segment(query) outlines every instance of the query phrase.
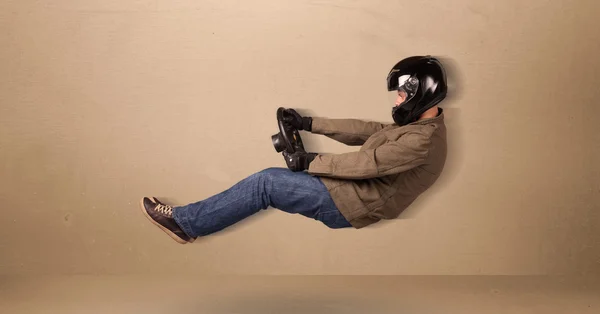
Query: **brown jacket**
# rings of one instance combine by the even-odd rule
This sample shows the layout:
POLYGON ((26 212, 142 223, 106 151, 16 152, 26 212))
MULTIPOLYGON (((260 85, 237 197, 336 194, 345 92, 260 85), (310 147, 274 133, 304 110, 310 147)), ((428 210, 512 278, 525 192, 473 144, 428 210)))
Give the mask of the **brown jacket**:
POLYGON ((342 143, 355 146, 362 145, 359 151, 355 152, 317 156, 309 166, 308 173, 319 177, 328 189, 334 202, 347 220, 356 228, 361 228, 383 219, 394 219, 421 194, 433 184, 439 176, 444 166, 446 158, 446 131, 442 108, 436 118, 422 120, 403 126, 364 121, 356 119, 332 119, 313 117, 312 133, 325 135, 342 143))

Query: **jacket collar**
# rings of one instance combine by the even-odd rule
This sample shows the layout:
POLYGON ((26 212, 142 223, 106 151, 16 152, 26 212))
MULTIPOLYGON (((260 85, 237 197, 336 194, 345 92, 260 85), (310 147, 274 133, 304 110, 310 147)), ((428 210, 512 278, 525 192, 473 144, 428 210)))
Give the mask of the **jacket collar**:
POLYGON ((442 123, 444 120, 443 108, 438 108, 439 110, 438 114, 436 117, 420 120, 407 124, 410 125, 422 125, 434 123, 442 123))

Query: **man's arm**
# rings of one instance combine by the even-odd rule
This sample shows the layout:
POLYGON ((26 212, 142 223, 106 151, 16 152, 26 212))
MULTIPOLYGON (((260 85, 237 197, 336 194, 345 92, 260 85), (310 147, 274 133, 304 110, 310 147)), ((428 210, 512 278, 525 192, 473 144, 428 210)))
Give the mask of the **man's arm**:
POLYGON ((323 155, 319 155, 309 164, 308 173, 320 176, 344 179, 365 179, 384 176, 402 172, 409 170, 423 164, 428 156, 430 144, 430 139, 427 135, 415 133, 404 134, 398 141, 387 143, 374 149, 340 154, 323 155))
POLYGON ((323 135, 350 146, 357 146, 361 145, 373 134, 381 130, 389 125, 376 122, 365 121, 357 119, 333 119, 318 117, 312 117, 312 128, 310 132, 323 135))

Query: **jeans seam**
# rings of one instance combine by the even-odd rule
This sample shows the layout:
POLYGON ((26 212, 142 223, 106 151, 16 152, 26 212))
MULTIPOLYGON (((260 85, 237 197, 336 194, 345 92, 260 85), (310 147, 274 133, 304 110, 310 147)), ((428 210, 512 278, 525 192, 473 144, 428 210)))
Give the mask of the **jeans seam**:
POLYGON ((197 236, 193 234, 193 230, 189 224, 189 220, 186 213, 181 211, 180 208, 174 208, 173 211, 173 217, 176 222, 187 235, 192 238, 193 238, 197 236))

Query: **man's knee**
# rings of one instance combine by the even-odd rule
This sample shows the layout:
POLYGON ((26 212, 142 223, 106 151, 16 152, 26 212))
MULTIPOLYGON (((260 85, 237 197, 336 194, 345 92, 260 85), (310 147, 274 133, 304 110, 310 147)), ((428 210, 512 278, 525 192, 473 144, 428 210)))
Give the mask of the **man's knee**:
POLYGON ((283 168, 279 168, 271 167, 272 168, 267 168, 257 172, 250 176, 251 181, 252 180, 261 187, 264 187, 270 185, 281 173, 281 169, 283 168))
POLYGON ((265 192, 269 193, 271 189, 280 186, 287 184, 285 182, 289 180, 288 176, 293 172, 286 168, 271 167, 260 171, 252 175, 252 178, 258 186, 258 188, 265 192))
POLYGON ((272 167, 261 170, 255 173, 248 178, 253 186, 261 203, 260 208, 265 209, 270 205, 272 205, 272 197, 277 187, 281 187, 285 178, 284 179, 285 172, 290 170, 284 168, 280 168, 272 167))
POLYGON ((263 178, 272 180, 274 178, 279 178, 287 174, 290 170, 286 168, 271 167, 262 170, 256 173, 256 175, 263 178))

